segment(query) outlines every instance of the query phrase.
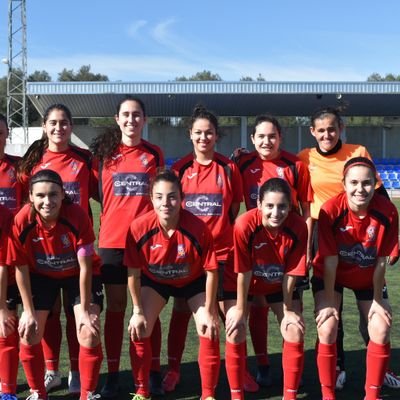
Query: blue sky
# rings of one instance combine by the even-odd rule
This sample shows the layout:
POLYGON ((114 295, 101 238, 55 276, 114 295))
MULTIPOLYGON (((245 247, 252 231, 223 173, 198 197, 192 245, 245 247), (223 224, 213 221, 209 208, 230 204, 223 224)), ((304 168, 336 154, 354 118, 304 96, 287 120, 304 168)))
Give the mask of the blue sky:
MULTIPOLYGON (((190 1, 118 0, 113 1, 83 0, 56 1, 52 0, 27 0, 27 16, 28 72, 47 70, 55 81, 62 68, 75 69, 90 63, 93 72, 106 74, 113 81, 167 81, 183 75, 188 76, 205 69, 219 74, 224 80, 233 81, 245 76, 257 77, 260 73, 268 81, 364 81, 372 72, 400 74, 400 0, 380 1, 338 0, 334 1, 258 0, 244 2, 221 0, 190 1)), ((0 0, 0 59, 6 57, 8 42, 8 0, 0 0)), ((0 63, 0 76, 6 75, 6 66, 0 63)))

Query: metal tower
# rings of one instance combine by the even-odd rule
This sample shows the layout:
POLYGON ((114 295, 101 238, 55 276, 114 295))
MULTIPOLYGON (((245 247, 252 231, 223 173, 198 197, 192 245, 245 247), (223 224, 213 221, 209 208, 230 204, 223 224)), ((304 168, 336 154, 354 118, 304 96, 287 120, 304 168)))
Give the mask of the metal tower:
MULTIPOLYGON (((27 56, 26 33, 26 5, 25 0, 9 0, 9 6, 8 37, 9 43, 8 52, 7 99, 7 117, 10 130, 12 132, 13 128, 22 128, 24 143, 28 143, 28 116, 26 91, 27 73, 27 56)), ((13 132, 10 140, 13 141, 13 132)))

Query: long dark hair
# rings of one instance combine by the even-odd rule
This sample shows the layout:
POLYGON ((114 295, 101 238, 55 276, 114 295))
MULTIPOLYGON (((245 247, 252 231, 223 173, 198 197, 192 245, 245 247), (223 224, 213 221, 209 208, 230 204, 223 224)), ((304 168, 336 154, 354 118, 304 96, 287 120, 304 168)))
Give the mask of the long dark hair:
MULTIPOLYGON (((90 146, 90 149, 95 157, 104 162, 107 163, 111 160, 111 156, 114 154, 121 142, 122 134, 119 127, 113 127, 108 129, 102 134, 94 138, 90 146)), ((144 117, 146 117, 145 105, 141 99, 136 97, 130 96, 126 96, 117 104, 116 115, 120 115, 119 114, 122 104, 128 101, 133 101, 139 104, 139 105, 142 110, 144 117)))

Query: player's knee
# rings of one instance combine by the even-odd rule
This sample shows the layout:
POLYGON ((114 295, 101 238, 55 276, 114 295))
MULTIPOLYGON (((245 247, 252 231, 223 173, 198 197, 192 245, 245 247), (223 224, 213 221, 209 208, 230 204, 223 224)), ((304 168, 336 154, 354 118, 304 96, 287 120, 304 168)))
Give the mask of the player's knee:
POLYGON ((337 333, 337 321, 332 317, 331 317, 321 325, 318 329, 318 336, 321 343, 330 344, 335 342, 336 341, 337 333))

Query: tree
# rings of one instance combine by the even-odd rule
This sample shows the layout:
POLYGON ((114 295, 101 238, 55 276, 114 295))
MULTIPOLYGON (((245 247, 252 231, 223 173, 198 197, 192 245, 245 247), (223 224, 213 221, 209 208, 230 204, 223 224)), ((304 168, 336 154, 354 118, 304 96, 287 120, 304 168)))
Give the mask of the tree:
POLYGON ((51 77, 48 72, 44 70, 40 71, 39 70, 35 70, 33 73, 28 76, 27 80, 31 82, 49 82, 51 81, 51 77))
POLYGON ((219 74, 215 74, 210 71, 206 70, 202 70, 204 71, 198 72, 190 77, 180 76, 182 77, 177 77, 176 76, 175 81, 221 81, 222 79, 219 74))
MULTIPOLYGON (((240 81, 254 81, 254 79, 250 76, 242 76, 240 79, 240 81)), ((265 79, 260 72, 255 80, 256 81, 265 81, 265 79)))
POLYGON ((367 79, 368 82, 390 81, 400 81, 400 75, 396 75, 391 73, 388 73, 384 76, 382 76, 378 73, 372 73, 367 79))
POLYGON ((58 81, 109 81, 108 75, 95 74, 90 71, 91 67, 90 65, 82 65, 76 73, 73 69, 69 70, 65 68, 58 74, 58 81))

